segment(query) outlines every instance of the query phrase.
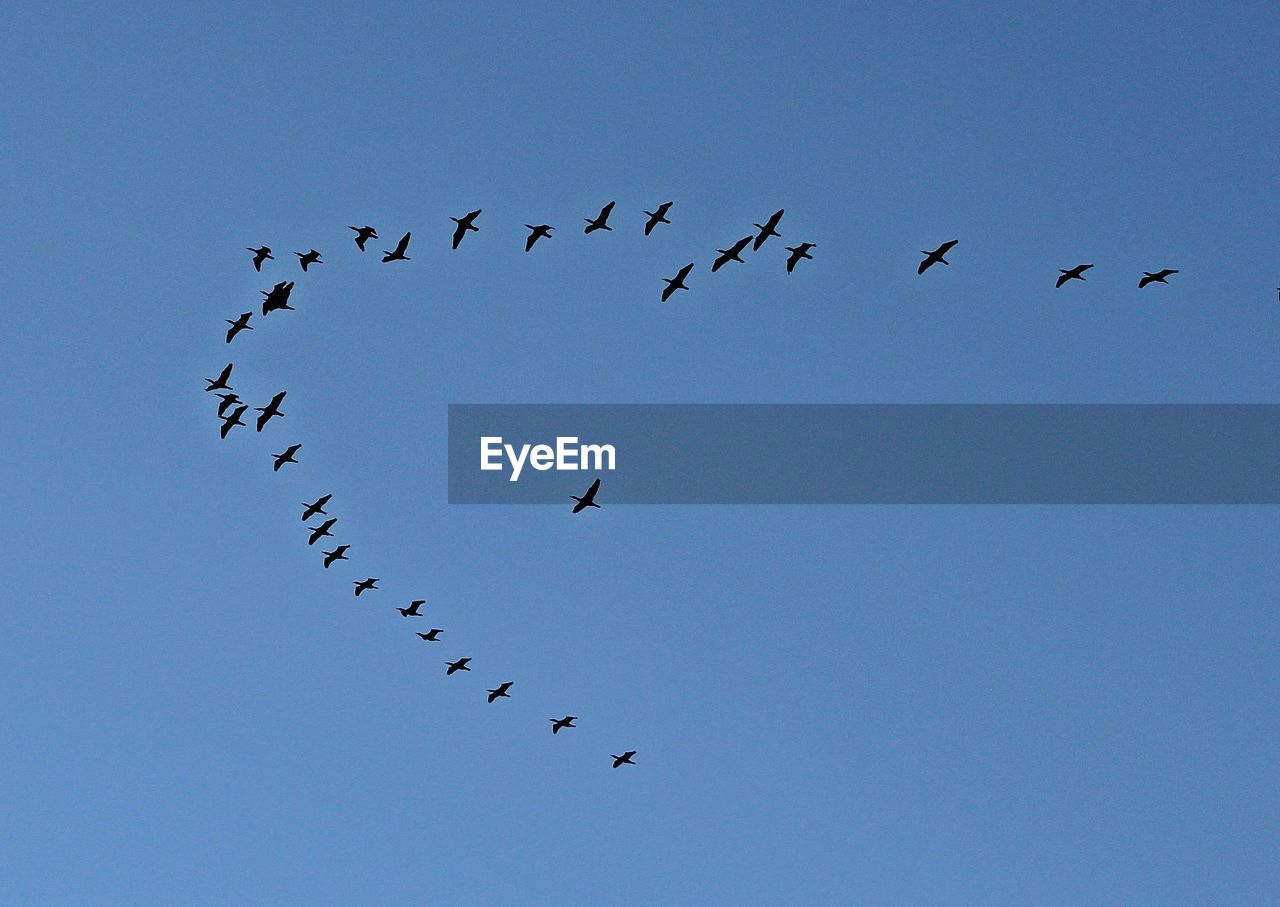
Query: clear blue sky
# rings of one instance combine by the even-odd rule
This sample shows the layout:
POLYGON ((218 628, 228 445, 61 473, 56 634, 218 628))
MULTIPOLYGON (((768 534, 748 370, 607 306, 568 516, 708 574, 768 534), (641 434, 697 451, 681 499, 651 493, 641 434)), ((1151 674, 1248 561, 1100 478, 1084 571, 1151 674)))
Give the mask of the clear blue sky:
POLYGON ((5 605, 0 611, 0 899, 10 903, 859 904, 1275 903, 1280 897, 1276 779, 1280 512, 1273 508, 609 507, 573 518, 558 507, 449 507, 445 502, 445 405, 460 402, 1280 402, 1276 176, 1275 4, 1145 3, 644 5, 263 5, 10 8, 0 40, 3 484, 5 605), (221 443, 202 380, 229 360, 254 405, 286 388, 285 420, 221 443), (780 244, 710 277, 713 251, 780 206, 784 242, 816 241, 815 258, 787 277, 780 244), (329 491, 352 563, 326 572, 305 540, 297 503, 329 491), (297 312, 274 315, 226 349, 223 319, 253 307, 261 288, 297 275, 297 312), (345 225, 370 222, 389 238, 414 230, 413 261, 393 268, 357 253, 345 225), (446 642, 423 644, 391 608, 418 596, 446 642), (478 207, 483 230, 450 253, 448 217, 478 207), (916 278, 917 251, 954 237, 953 264, 916 278), (660 279, 692 259, 691 289, 662 307, 660 279), (583 237, 581 219, 616 198, 614 233, 583 237), (644 239, 641 210, 669 198, 673 224, 644 239), (546 221, 562 232, 525 256, 521 223, 546 221), (1088 282, 1053 290, 1058 267, 1094 262, 1088 282), (301 463, 273 475, 268 454, 297 440, 301 463), (329 262, 303 278, 290 252, 315 246, 329 262), (281 260, 255 275, 242 248, 261 242, 281 260), (1135 288, 1141 269, 1180 268, 1167 287, 1135 288), (353 599, 351 579, 383 576, 382 594, 353 599), (553 738, 546 718, 568 711, 582 727, 553 738), (487 706, 482 689, 509 678, 514 698, 487 706), (445 679, 443 660, 472 655, 475 672, 445 679), (608 767, 622 749, 638 749, 637 767, 608 767))

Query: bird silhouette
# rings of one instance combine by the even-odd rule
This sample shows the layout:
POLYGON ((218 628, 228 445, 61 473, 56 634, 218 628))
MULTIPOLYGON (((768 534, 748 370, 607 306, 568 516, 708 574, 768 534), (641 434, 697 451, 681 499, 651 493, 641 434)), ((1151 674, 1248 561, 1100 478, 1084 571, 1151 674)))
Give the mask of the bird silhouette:
POLYGON ((262 315, 266 315, 271 311, 284 309, 293 310, 288 301, 294 285, 293 281, 276 283, 270 291, 259 291, 265 297, 262 306, 262 315))
POLYGON ((1179 270, 1166 268, 1154 273, 1143 271, 1143 276, 1139 282, 1138 287, 1143 288, 1151 282, 1167 283, 1166 277, 1179 273, 1179 270))
POLYGON ((245 425, 241 418, 248 408, 244 403, 238 407, 228 416, 222 416, 223 423, 220 429, 220 437, 225 439, 232 428, 236 425, 245 425))
POLYGON ((796 264, 803 259, 813 260, 809 252, 816 244, 805 242, 796 247, 786 247, 786 251, 793 253, 788 257, 787 264, 787 272, 792 273, 796 264))
POLYGON ((611 201, 603 207, 596 218, 584 218, 588 226, 584 229, 584 233, 589 234, 597 230, 603 230, 612 232, 612 228, 608 226, 607 221, 615 204, 615 201, 611 201))
POLYGON ((1084 281, 1083 272, 1093 267, 1093 264, 1080 264, 1070 269, 1059 269, 1061 275, 1056 279, 1055 287, 1060 288, 1067 282, 1074 279, 1084 281))
POLYGON ((256 407, 254 410, 260 413, 256 425, 257 431, 260 433, 271 418, 284 415, 279 406, 287 394, 284 391, 276 393, 266 407, 256 407))
POLYGON ((537 241, 541 238, 551 238, 551 233, 554 228, 548 225, 533 225, 525 224, 524 226, 531 231, 526 240, 525 247, 525 251, 529 252, 537 241))
POLYGON ((226 410, 235 404, 241 402, 237 394, 233 392, 231 393, 220 393, 216 395, 221 399, 217 412, 218 416, 222 416, 226 410))
POLYGON ((294 458, 294 454, 301 448, 302 444, 293 444, 283 452, 278 454, 271 454, 275 461, 274 463, 273 470, 278 472, 283 465, 287 463, 297 463, 298 461, 294 458))
POLYGON ((747 236, 737 241, 728 249, 716 249, 720 254, 713 264, 711 270, 713 273, 729 261, 743 262, 740 254, 752 240, 752 236, 747 236))
POLYGON ((448 668, 445 676, 449 676, 458 671, 468 671, 472 670, 467 665, 472 659, 469 657, 464 657, 455 662, 446 662, 448 668))
POLYGON ((419 632, 415 634, 425 641, 439 641, 438 637, 442 630, 438 628, 432 628, 426 633, 419 632))
POLYGON ((644 230, 644 235, 648 236, 656 225, 660 223, 668 224, 672 223, 667 219, 666 215, 673 204, 672 202, 664 202, 658 207, 656 211, 651 212, 646 210, 644 213, 648 216, 644 230))
POLYGON ((381 579, 369 577, 362 581, 352 581, 355 588, 355 596, 359 597, 363 591, 380 589, 375 585, 381 579))
POLYGON ((233 364, 228 363, 216 379, 205 379, 208 383, 205 392, 223 390, 229 391, 234 389, 227 382, 233 370, 233 364))
POLYGON ((380 238, 373 227, 366 225, 361 227, 353 226, 347 228, 356 232, 355 242, 361 252, 365 252, 365 244, 371 238, 380 238))
POLYGON ((949 264, 944 257, 954 246, 958 244, 958 240, 952 240, 944 243, 935 250, 931 252, 923 250, 920 252, 927 257, 920 264, 918 268, 918 275, 922 275, 926 270, 936 263, 949 264))
POLYGON ((481 213, 483 209, 479 209, 470 212, 461 218, 451 218, 457 225, 452 238, 452 248, 456 250, 465 235, 467 231, 478 232, 478 227, 474 226, 474 221, 481 213))
POLYGON ((332 551, 324 552, 324 567, 327 569, 335 562, 339 560, 348 560, 345 553, 351 546, 345 544, 337 547, 332 551))
POLYGON ((600 486, 600 479, 596 478, 583 497, 580 497, 571 495, 570 497, 577 502, 573 508, 572 513, 577 513, 588 507, 594 507, 600 510, 600 505, 596 504, 594 500, 600 486))
POLYGON ((306 273, 310 264, 323 264, 320 253, 311 248, 308 252, 295 252, 294 254, 299 258, 301 269, 306 273))
POLYGON ((254 253, 253 263, 256 271, 260 272, 262 263, 266 260, 275 260, 271 250, 268 246, 263 246, 258 248, 246 247, 246 250, 254 253))
POLYGON ((316 515, 327 515, 324 507, 332 497, 332 494, 326 494, 310 504, 302 503, 305 509, 301 519, 306 522, 316 515))
POLYGON ((231 327, 226 334, 226 343, 231 343, 232 339, 240 332, 244 330, 254 330, 248 323, 252 314, 251 310, 250 312, 242 313, 237 320, 225 320, 231 327))
POLYGON ((411 232, 406 232, 399 241, 394 251, 390 251, 384 250, 383 263, 394 261, 410 260, 408 256, 404 254, 409 244, 411 237, 411 232))
MULTIPOLYGON (((314 527, 308 527, 311 531, 308 543, 309 546, 313 545, 323 537, 330 537, 334 534, 329 530, 336 524, 337 519, 331 517, 318 526, 314 527)), ((344 551, 350 546, 341 546, 338 550, 344 551)), ((346 559, 344 558, 335 558, 338 559, 346 559)))
POLYGON ((422 616, 419 609, 425 602, 425 600, 413 600, 408 608, 398 608, 399 613, 404 617, 418 617, 422 616))
POLYGON ((510 698, 508 691, 513 685, 513 681, 507 681, 500 684, 497 688, 486 690, 488 694, 487 701, 492 704, 498 698, 510 698))
POLYGON ((661 297, 661 301, 665 303, 676 290, 686 290, 689 288, 684 284, 684 280, 694 267, 694 263, 689 263, 680 269, 674 278, 661 278, 667 285, 662 292, 661 297))
POLYGON ((577 716, 568 716, 558 719, 553 718, 549 719, 552 723, 552 730, 553 734, 557 734, 561 729, 577 727, 573 722, 577 720, 577 716))
POLYGON ((753 251, 759 250, 762 245, 769 237, 774 236, 781 237, 775 228, 784 214, 784 209, 780 209, 771 215, 767 222, 763 225, 756 223, 753 225, 760 231, 755 238, 753 245, 753 251))
POLYGON ((635 755, 637 751, 626 751, 623 755, 609 754, 614 761, 612 767, 616 769, 625 764, 635 765, 631 757, 635 755))

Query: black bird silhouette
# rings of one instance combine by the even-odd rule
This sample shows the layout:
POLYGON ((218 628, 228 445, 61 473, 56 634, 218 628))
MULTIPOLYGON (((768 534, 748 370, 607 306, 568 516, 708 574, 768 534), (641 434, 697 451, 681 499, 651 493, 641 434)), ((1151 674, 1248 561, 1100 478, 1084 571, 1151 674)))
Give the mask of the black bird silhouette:
POLYGON ((1166 277, 1179 273, 1179 270, 1166 268, 1154 273, 1143 271, 1143 275, 1137 287, 1142 288, 1152 282, 1167 283, 1166 277))
POLYGON ((665 303, 676 290, 686 290, 689 288, 684 284, 684 280, 694 267, 694 263, 689 263, 679 270, 675 277, 669 279, 661 278, 667 285, 664 289, 661 296, 661 301, 665 303))
POLYGON ((487 701, 492 704, 498 698, 510 698, 507 691, 514 685, 510 680, 502 683, 495 689, 485 690, 488 694, 487 701))
POLYGON ((265 297, 262 306, 262 315, 266 315, 271 311, 284 309, 293 310, 288 301, 294 285, 293 281, 275 283, 271 291, 259 291, 265 297))
POLYGON ((220 435, 224 440, 234 425, 245 425, 241 418, 248 408, 244 403, 238 407, 228 416, 222 416, 223 423, 220 430, 220 435))
POLYGON ((204 392, 223 390, 234 390, 227 382, 233 370, 233 364, 228 363, 216 379, 204 379, 209 383, 204 392))
POLYGON ((322 264, 320 252, 311 249, 307 252, 295 252, 294 254, 299 257, 301 269, 306 272, 310 264, 322 264))
MULTIPOLYGON (((316 527, 308 527, 311 531, 308 543, 309 546, 313 545, 322 538, 327 536, 330 537, 334 534, 330 530, 336 523, 337 519, 331 517, 316 527)), ((344 551, 350 546, 342 546, 335 550, 344 551)), ((346 559, 344 558, 335 558, 338 559, 346 559)))
POLYGON ((326 494, 310 504, 302 503, 305 509, 301 519, 304 523, 316 515, 328 515, 323 508, 331 498, 333 494, 326 494))
POLYGON ((258 407, 254 409, 261 414, 257 419, 256 428, 260 433, 271 418, 284 415, 279 406, 287 394, 284 390, 274 395, 268 405, 264 407, 258 407))
POLYGON ((236 335, 243 330, 254 330, 248 323, 252 314, 251 310, 250 312, 242 313, 237 320, 225 320, 231 327, 226 334, 226 343, 229 344, 236 335))
POLYGON ((753 251, 758 250, 770 236, 781 236, 775 229, 784 214, 784 209, 780 209, 771 215, 767 222, 763 225, 756 223, 754 225, 760 232, 756 237, 753 244, 753 251))
POLYGON ((415 634, 425 641, 438 641, 438 635, 443 631, 438 628, 432 628, 426 633, 419 632, 415 634))
POLYGON ((743 262, 740 254, 752 240, 752 236, 747 236, 737 241, 728 249, 717 249, 720 255, 714 262, 711 269, 713 273, 729 261, 743 262))
POLYGON ((349 226, 349 229, 356 232, 355 242, 361 252, 365 252, 365 245, 369 238, 380 238, 373 227, 366 225, 361 227, 349 226))
POLYGON ((375 585, 381 579, 369 577, 362 581, 352 581, 355 588, 355 596, 359 597, 363 591, 370 590, 376 590, 380 588, 375 585))
POLYGON ((600 479, 596 478, 583 497, 580 497, 571 495, 570 497, 577 502, 571 512, 575 514, 588 507, 594 507, 600 510, 600 506, 594 502, 595 496, 599 489, 600 485, 600 479))
POLYGON ((526 252, 530 251, 539 238, 551 238, 551 233, 554 228, 548 225, 534 225, 524 224, 531 232, 526 240, 525 247, 526 252))
POLYGON ((787 263, 787 272, 791 274, 795 266, 800 260, 805 259, 812 260, 812 256, 808 254, 810 249, 815 247, 816 244, 805 242, 796 247, 786 247, 787 251, 792 253, 789 257, 787 263))
POLYGON ((958 240, 952 240, 944 243, 935 250, 931 252, 923 250, 920 252, 927 257, 921 263, 918 268, 918 275, 922 275, 928 268, 937 263, 949 264, 944 257, 951 248, 958 244, 958 240))
POLYGON ((401 260, 410 260, 408 256, 404 254, 409 244, 411 237, 411 232, 406 232, 399 241, 394 251, 390 251, 384 250, 383 263, 401 260))
POLYGON ((348 559, 345 553, 351 546, 345 544, 335 548, 334 551, 324 552, 324 568, 329 568, 335 561, 348 559))
POLYGON ((256 271, 260 271, 263 261, 268 260, 275 260, 271 250, 268 246, 263 246, 258 248, 246 247, 246 250, 254 253, 253 263, 256 271))
POLYGON ((471 669, 467 666, 471 659, 470 657, 464 657, 455 662, 446 662, 448 669, 445 676, 449 676, 458 671, 470 671, 471 669))
POLYGON ((1084 280, 1083 272, 1093 267, 1093 264, 1080 264, 1070 269, 1059 269, 1061 275, 1056 279, 1055 287, 1060 288, 1071 279, 1084 280))
POLYGON ((452 248, 456 250, 467 231, 478 232, 478 227, 474 226, 474 221, 481 213, 483 209, 478 209, 469 213, 462 218, 451 218, 457 225, 452 238, 452 248))
POLYGON ((272 471, 278 471, 286 463, 297 463, 298 461, 294 458, 294 454, 301 448, 302 444, 293 444, 282 453, 272 455, 275 461, 272 471))
POLYGON ((626 751, 623 755, 609 754, 614 761, 612 767, 616 769, 625 764, 635 765, 631 757, 635 755, 637 751, 626 751))
POLYGON ((228 408, 237 403, 241 402, 237 394, 233 392, 231 393, 220 393, 215 395, 222 399, 218 407, 218 416, 222 416, 228 408))
POLYGON ((615 204, 614 200, 603 206, 599 214, 595 219, 587 218, 584 219, 588 226, 584 229, 584 233, 589 234, 597 230, 603 230, 611 232, 612 228, 606 223, 615 204))
POLYGON ((656 211, 651 212, 646 210, 644 213, 649 216, 645 225, 644 232, 646 236, 650 235, 653 228, 659 223, 670 224, 670 221, 665 216, 674 203, 670 202, 664 202, 658 207, 656 211))
POLYGON ((422 616, 419 610, 422 605, 425 604, 425 600, 413 600, 408 608, 398 608, 399 613, 404 617, 418 617, 422 616))
POLYGON ((573 722, 577 720, 577 716, 566 716, 559 719, 549 719, 552 723, 552 730, 553 734, 557 734, 562 728, 572 728, 577 726, 573 722))

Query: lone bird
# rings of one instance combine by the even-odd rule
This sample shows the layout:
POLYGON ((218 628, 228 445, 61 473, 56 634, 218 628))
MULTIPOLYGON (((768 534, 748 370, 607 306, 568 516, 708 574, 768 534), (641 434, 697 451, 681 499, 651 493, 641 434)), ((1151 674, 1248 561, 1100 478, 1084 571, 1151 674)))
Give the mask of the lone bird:
POLYGON ((335 561, 348 559, 345 553, 351 546, 344 544, 329 552, 324 552, 324 568, 329 568, 335 561))
POLYGON ((302 503, 305 509, 301 519, 304 523, 316 515, 328 515, 323 508, 331 498, 333 494, 326 494, 310 504, 302 503))
POLYGON ((614 200, 604 205, 595 219, 585 218, 587 225, 583 232, 589 234, 597 230, 603 230, 612 232, 612 228, 606 223, 615 204, 614 200))
POLYGON ((614 761, 612 767, 616 769, 625 764, 635 765, 631 757, 635 755, 637 751, 626 751, 623 755, 609 754, 614 761))
POLYGON ((254 408, 260 414, 257 419, 256 428, 260 433, 272 417, 281 417, 285 414, 278 408, 286 395, 286 391, 282 391, 275 394, 267 406, 254 408))
POLYGON ((689 263, 680 269, 673 279, 661 278, 667 285, 664 289, 661 296, 661 301, 665 303, 676 290, 686 290, 689 288, 684 284, 684 280, 694 267, 694 263, 689 263))
POLYGON ((600 480, 598 477, 588 489, 584 496, 580 497, 571 495, 570 497, 577 502, 573 508, 572 513, 577 513, 588 507, 594 507, 601 510, 600 505, 596 504, 594 500, 600 486, 600 480))
POLYGON ((467 666, 471 659, 470 657, 464 657, 455 662, 446 662, 448 668, 445 676, 449 676, 458 671, 470 671, 471 669, 467 666))
POLYGON ((349 229, 356 232, 355 242, 361 252, 365 252, 365 244, 371 238, 380 238, 373 227, 366 225, 361 227, 349 226, 349 229))
POLYGON ((753 244, 753 251, 758 250, 770 236, 781 236, 775 229, 784 214, 784 209, 780 209, 771 215, 767 222, 763 225, 756 223, 753 225, 760 231, 756 237, 753 244))
POLYGON ((390 251, 384 250, 383 263, 402 260, 410 260, 408 256, 404 254, 409 244, 411 237, 411 232, 407 232, 399 241, 394 251, 390 251))
POLYGON ((1166 268, 1154 273, 1143 271, 1143 276, 1140 280, 1138 287, 1143 288, 1148 284, 1154 282, 1158 282, 1163 284, 1167 283, 1166 277, 1179 273, 1179 270, 1166 268))
POLYGON ((262 306, 262 315, 266 315, 271 311, 284 309, 294 310, 288 303, 289 297, 294 286, 294 281, 276 283, 270 291, 259 291, 265 297, 262 306))
POLYGON ((944 257, 954 246, 958 244, 958 240, 952 240, 944 243, 935 250, 931 252, 923 250, 920 252, 927 257, 921 263, 918 268, 918 275, 922 275, 928 268, 937 263, 941 263, 945 265, 949 264, 944 257))
POLYGON ((525 251, 529 252, 537 241, 541 238, 551 238, 551 233, 554 228, 548 225, 533 225, 525 224, 524 226, 531 231, 526 240, 525 247, 525 251))
POLYGON ((234 390, 227 382, 233 370, 233 363, 228 363, 216 379, 204 379, 209 383, 204 392, 223 390, 234 390))
POLYGON ((376 590, 380 588, 375 585, 381 579, 369 577, 362 581, 352 581, 355 588, 355 596, 359 597, 363 591, 370 590, 376 590))
POLYGON ((552 730, 553 734, 557 734, 562 728, 572 728, 577 726, 573 723, 577 718, 577 716, 566 716, 559 719, 549 719, 552 723, 552 730))
POLYGON ((442 630, 438 628, 432 628, 426 633, 419 632, 415 634, 425 641, 439 641, 438 637, 442 630))
POLYGON ((294 254, 299 258, 301 269, 306 273, 310 264, 323 264, 320 253, 314 249, 311 249, 307 252, 295 252, 294 254))
POLYGON ((237 394, 233 392, 229 393, 220 393, 215 396, 222 398, 217 411, 218 416, 222 416, 228 408, 237 403, 241 402, 237 394))
POLYGON ((796 247, 786 247, 787 251, 792 253, 789 257, 787 263, 787 272, 791 274, 795 266, 800 260, 805 259, 812 260, 809 250, 815 247, 816 244, 805 242, 796 247))
POLYGON ((510 698, 508 691, 514 684, 510 680, 502 683, 495 689, 485 690, 488 694, 487 701, 492 704, 498 698, 510 698))
POLYGON ((1093 264, 1080 264, 1070 269, 1059 269, 1061 275, 1056 279, 1055 288, 1061 288, 1068 281, 1074 279, 1084 281, 1083 272, 1093 267, 1093 264))
POLYGON ((646 211, 644 213, 649 216, 644 229, 644 233, 647 237, 656 225, 660 223, 668 224, 672 223, 665 216, 674 203, 670 202, 663 202, 654 212, 646 211))
POLYGON ((404 617, 418 617, 422 616, 419 609, 425 602, 425 600, 413 600, 408 608, 398 608, 399 613, 404 617))
POLYGON ((452 238, 452 248, 456 250, 465 235, 467 231, 478 232, 478 227, 474 226, 474 221, 481 213, 483 209, 478 209, 467 214, 462 218, 450 217, 457 225, 452 238))
MULTIPOLYGON (((309 546, 313 545, 323 537, 332 537, 333 533, 329 530, 336 524, 337 519, 331 517, 316 527, 308 527, 311 531, 308 543, 309 546)), ((337 551, 345 551, 350 546, 341 546, 337 551)), ((347 559, 341 557, 334 559, 347 559)))
POLYGON ((747 236, 735 242, 729 249, 717 249, 720 255, 714 262, 711 269, 713 273, 729 261, 743 262, 740 254, 752 240, 752 236, 747 236))
POLYGON ((268 246, 263 246, 258 248, 246 247, 246 250, 254 253, 253 263, 256 270, 260 272, 262 263, 266 260, 275 260, 271 250, 268 246))
POLYGON ((222 416, 223 423, 220 429, 220 437, 225 439, 232 428, 236 425, 245 425, 241 418, 248 408, 244 403, 238 407, 228 416, 222 416))
POLYGON ((285 463, 297 463, 298 461, 294 458, 294 454, 303 446, 300 444, 294 444, 287 448, 284 452, 277 454, 271 454, 275 461, 274 463, 273 470, 278 472, 285 463))
POLYGON ((226 343, 229 344, 238 333, 244 330, 254 330, 248 323, 252 314, 251 310, 250 312, 243 313, 235 320, 225 320, 231 327, 226 334, 226 343))

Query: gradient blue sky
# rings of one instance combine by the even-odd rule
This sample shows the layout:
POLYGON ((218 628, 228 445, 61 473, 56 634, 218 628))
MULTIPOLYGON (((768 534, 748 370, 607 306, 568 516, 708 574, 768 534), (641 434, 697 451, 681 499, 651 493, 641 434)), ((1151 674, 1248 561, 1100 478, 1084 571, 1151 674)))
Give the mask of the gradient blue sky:
POLYGON ((1276 8, 1273 3, 871 4, 461 5, 10 6, 0 38, 4 333, 0 335, 5 591, 0 617, 0 899, 10 903, 1010 903, 1275 903, 1279 896, 1277 512, 1276 508, 612 507, 571 518, 565 508, 446 506, 445 405, 459 402, 1280 402, 1276 179, 1276 8), (221 443, 202 381, 230 358, 252 403, 287 388, 284 421, 221 443), (816 241, 815 259, 788 277, 777 242, 711 278, 713 251, 780 206, 784 242, 816 241), (328 491, 353 562, 326 572, 305 540, 297 503, 328 491), (297 306, 224 347, 222 319, 249 309, 273 280, 298 276, 297 306), (345 225, 370 222, 389 238, 414 230, 413 262, 390 268, 357 253, 345 225), (416 596, 448 641, 424 645, 391 608, 416 596), (916 278, 917 251, 959 237, 950 267, 916 278), (448 217, 478 207, 483 230, 450 253, 448 217), (580 219, 616 198, 615 233, 583 237, 580 219), (660 279, 692 259, 691 290, 660 306, 660 279), (641 209, 670 198, 674 224, 644 239, 641 209), (521 223, 542 221, 562 232, 525 256, 521 223), (1056 268, 1093 261, 1089 282, 1054 291, 1056 268), (329 263, 302 278, 288 253, 313 245, 329 263), (273 475, 268 454, 297 440, 302 463, 273 475), (281 261, 255 275, 243 246, 272 245, 281 261), (1181 268, 1169 286, 1136 290, 1140 270, 1181 268), (385 592, 354 600, 351 579, 380 575, 385 592), (553 739, 546 718, 568 711, 582 727, 553 739), (512 700, 486 706, 483 688, 514 679, 512 700), (475 672, 445 679, 443 661, 472 655, 475 672), (611 771, 607 754, 634 748, 639 766, 611 771))

